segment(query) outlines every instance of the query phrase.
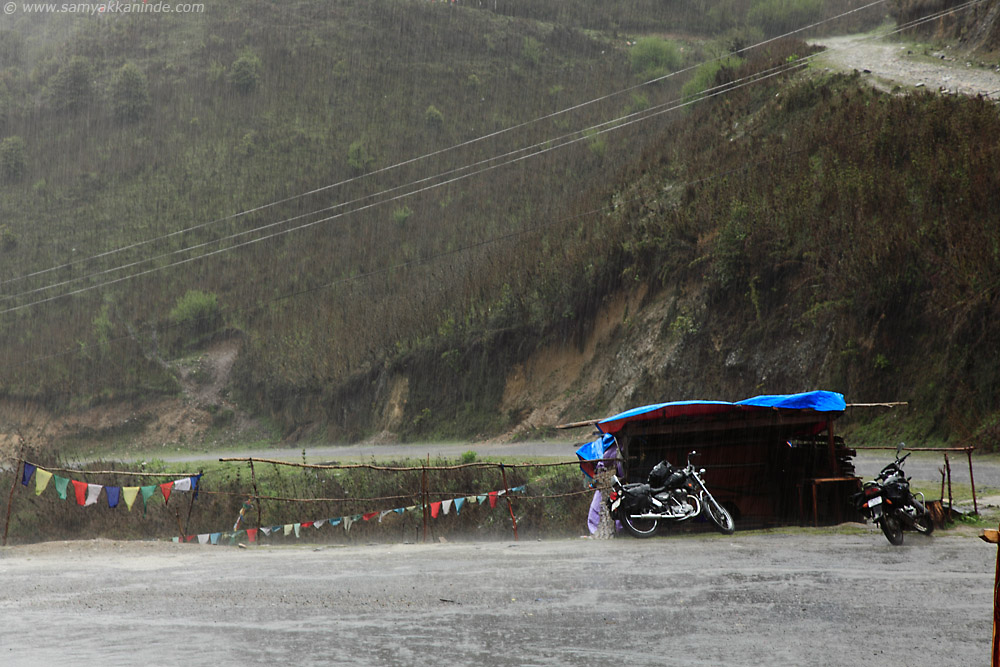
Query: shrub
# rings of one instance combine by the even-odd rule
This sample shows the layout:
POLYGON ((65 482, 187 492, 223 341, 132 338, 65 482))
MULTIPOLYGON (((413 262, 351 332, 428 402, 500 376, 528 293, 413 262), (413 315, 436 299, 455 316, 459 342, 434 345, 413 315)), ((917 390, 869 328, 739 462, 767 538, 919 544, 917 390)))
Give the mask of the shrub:
POLYGON ((260 78, 261 61, 256 55, 249 51, 244 51, 232 65, 229 74, 229 82, 242 94, 248 94, 254 91, 259 86, 260 78))
POLYGON ((682 88, 682 96, 686 99, 695 97, 718 85, 719 72, 724 69, 734 69, 742 65, 743 61, 739 58, 731 56, 725 59, 710 61, 699 66, 692 78, 686 82, 682 88))
POLYGON ((137 120, 144 116, 149 109, 150 103, 147 78, 140 69, 133 64, 127 62, 113 77, 111 87, 111 101, 114 114, 120 120, 128 122, 137 120))
POLYGON ((195 290, 190 290, 178 300, 175 306, 169 313, 169 320, 179 331, 179 335, 183 337, 197 337, 211 332, 217 329, 221 324, 222 318, 216 294, 195 290))
POLYGON ((0 142, 0 180, 7 183, 19 182, 26 174, 26 143, 20 136, 11 136, 0 142))
POLYGON ((630 52, 630 61, 633 72, 645 78, 655 78, 680 69, 682 62, 682 57, 676 45, 671 42, 655 37, 645 37, 638 40, 630 52))
POLYGON ((429 126, 437 128, 441 127, 444 121, 444 117, 441 111, 437 109, 434 105, 429 105, 425 112, 425 120, 429 126))
POLYGON ((370 153, 366 140, 360 139, 351 143, 348 150, 348 163, 356 172, 365 172, 374 160, 370 153))
POLYGON ((74 56, 56 72, 51 79, 49 92, 52 105, 58 111, 74 112, 80 110, 90 102, 92 95, 92 83, 93 71, 89 60, 82 56, 74 56))

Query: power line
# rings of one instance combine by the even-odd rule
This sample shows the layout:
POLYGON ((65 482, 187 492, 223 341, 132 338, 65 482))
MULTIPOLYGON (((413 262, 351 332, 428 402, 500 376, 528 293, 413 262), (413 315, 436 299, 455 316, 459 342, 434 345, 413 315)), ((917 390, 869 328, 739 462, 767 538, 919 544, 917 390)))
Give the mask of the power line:
POLYGON ((110 256, 149 244, 178 236, 222 222, 233 220, 306 197, 320 193, 440 155, 526 127, 539 122, 557 117, 690 71, 706 63, 714 62, 734 54, 739 54, 840 19, 884 3, 887 0, 876 0, 866 5, 785 33, 733 52, 614 92, 576 104, 558 111, 456 144, 452 146, 415 157, 375 170, 366 174, 327 185, 302 193, 274 201, 227 216, 127 245, 56 266, 0 281, 0 286, 75 266, 90 261, 110 256))
MULTIPOLYGON (((106 275, 179 254, 189 252, 275 227, 301 219, 361 202, 425 183, 486 164, 530 151, 528 155, 513 159, 461 176, 350 210, 340 214, 331 216, 214 251, 122 277, 6 309, 0 311, 0 315, 74 295, 187 263, 195 260, 220 254, 265 240, 310 227, 385 203, 407 197, 515 162, 576 143, 584 138, 588 138, 650 118, 686 105, 674 100, 637 112, 599 123, 586 128, 509 152, 378 192, 335 205, 239 232, 225 237, 116 267, 4 297, 0 300, 8 300, 45 291, 102 275, 106 275), (561 142, 554 146, 537 150, 554 142, 561 142)), ((891 35, 947 14, 979 4, 982 0, 971 0, 965 4, 910 21, 885 34, 869 36, 864 39, 873 39, 891 35)), ((799 67, 820 54, 813 54, 797 60, 788 67, 799 67)), ((823 21, 785 34, 791 34, 802 31, 823 23, 823 21)), ((719 92, 740 87, 730 84, 724 84, 719 92)), ((755 73, 739 81, 761 78, 761 73, 755 73)), ((787 66, 779 66, 763 72, 784 70, 787 66)), ((697 101, 719 93, 714 92, 692 100, 697 101)), ((774 41, 772 38, 741 51, 774 41)), ((640 84, 627 90, 646 84, 640 84)), ((712 92, 714 88, 704 92, 712 92)))

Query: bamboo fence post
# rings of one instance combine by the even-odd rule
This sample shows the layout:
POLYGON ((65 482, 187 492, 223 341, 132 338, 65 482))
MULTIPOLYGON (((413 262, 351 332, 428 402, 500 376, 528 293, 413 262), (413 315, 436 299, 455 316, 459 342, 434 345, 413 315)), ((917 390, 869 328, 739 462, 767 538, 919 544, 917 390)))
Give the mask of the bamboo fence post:
POLYGON ((2 545, 6 546, 8 536, 9 524, 14 494, 23 463, 20 458, 18 458, 11 488, 9 494, 6 515, 5 526, 3 536, 2 545))
MULTIPOLYGON (((191 491, 191 497, 188 511, 184 526, 184 532, 186 533, 189 527, 190 522, 190 518, 193 508, 194 499, 197 494, 197 480, 194 487, 191 491)), ((199 480, 204 471, 200 470, 198 475, 196 479, 199 480)))
MULTIPOLYGON (((422 466, 421 498, 423 529, 423 541, 427 543, 428 535, 428 507, 427 502, 428 498, 427 477, 427 468, 422 466)), ((429 453, 427 456, 427 465, 429 465, 429 453)))
POLYGON ((249 463, 251 471, 253 489, 256 502, 258 519, 257 524, 258 529, 262 525, 261 508, 262 503, 259 496, 252 457, 249 457, 249 463))
POLYGON ((514 536, 515 541, 518 541, 518 536, 516 519, 513 511, 511 498, 510 497, 510 488, 508 483, 504 464, 500 462, 500 468, 505 491, 505 497, 507 501, 509 512, 511 517, 514 536))
POLYGON ((970 476, 970 481, 973 500, 974 506, 974 513, 978 516, 978 507, 976 494, 973 474, 973 470, 971 454, 972 454, 972 447, 969 447, 966 452, 968 457, 970 476))
POLYGON ((948 504, 949 511, 948 516, 951 521, 952 513, 953 499, 951 479, 950 470, 950 463, 946 452, 944 456, 945 460, 945 465, 947 476, 948 494, 949 506, 948 504))

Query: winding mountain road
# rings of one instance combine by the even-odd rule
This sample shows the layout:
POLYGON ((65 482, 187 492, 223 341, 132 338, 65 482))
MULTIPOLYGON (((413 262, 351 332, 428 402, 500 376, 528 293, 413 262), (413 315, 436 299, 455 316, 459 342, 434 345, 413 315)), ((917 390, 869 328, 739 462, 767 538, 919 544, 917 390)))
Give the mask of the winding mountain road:
POLYGON ((812 43, 824 46, 828 49, 815 60, 819 65, 838 70, 856 70, 872 80, 873 85, 890 92, 895 86, 923 87, 944 93, 986 97, 995 100, 1000 100, 1000 67, 986 67, 950 49, 933 50, 908 42, 888 41, 867 35, 816 38, 812 43))

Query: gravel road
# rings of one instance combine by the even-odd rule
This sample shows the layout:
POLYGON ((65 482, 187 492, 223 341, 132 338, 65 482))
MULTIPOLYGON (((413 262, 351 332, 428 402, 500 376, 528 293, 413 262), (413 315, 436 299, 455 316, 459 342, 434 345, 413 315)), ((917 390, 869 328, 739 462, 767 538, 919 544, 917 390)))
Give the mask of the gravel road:
POLYGON ((66 542, 0 548, 2 627, 0 661, 3 665, 92 664, 486 665, 883 665, 989 665, 995 549, 966 533, 926 537, 907 534, 905 546, 894 548, 877 531, 841 527, 838 531, 798 531, 604 540, 386 545, 339 548, 240 548, 166 543, 66 542))
POLYGON ((857 70, 870 78, 875 85, 888 90, 894 85, 919 86, 935 91, 939 90, 968 95, 980 95, 1000 100, 1000 70, 983 66, 948 49, 925 52, 924 47, 912 44, 880 40, 868 36, 854 35, 816 39, 814 43, 825 46, 828 50, 817 58, 817 62, 835 69, 857 70))

